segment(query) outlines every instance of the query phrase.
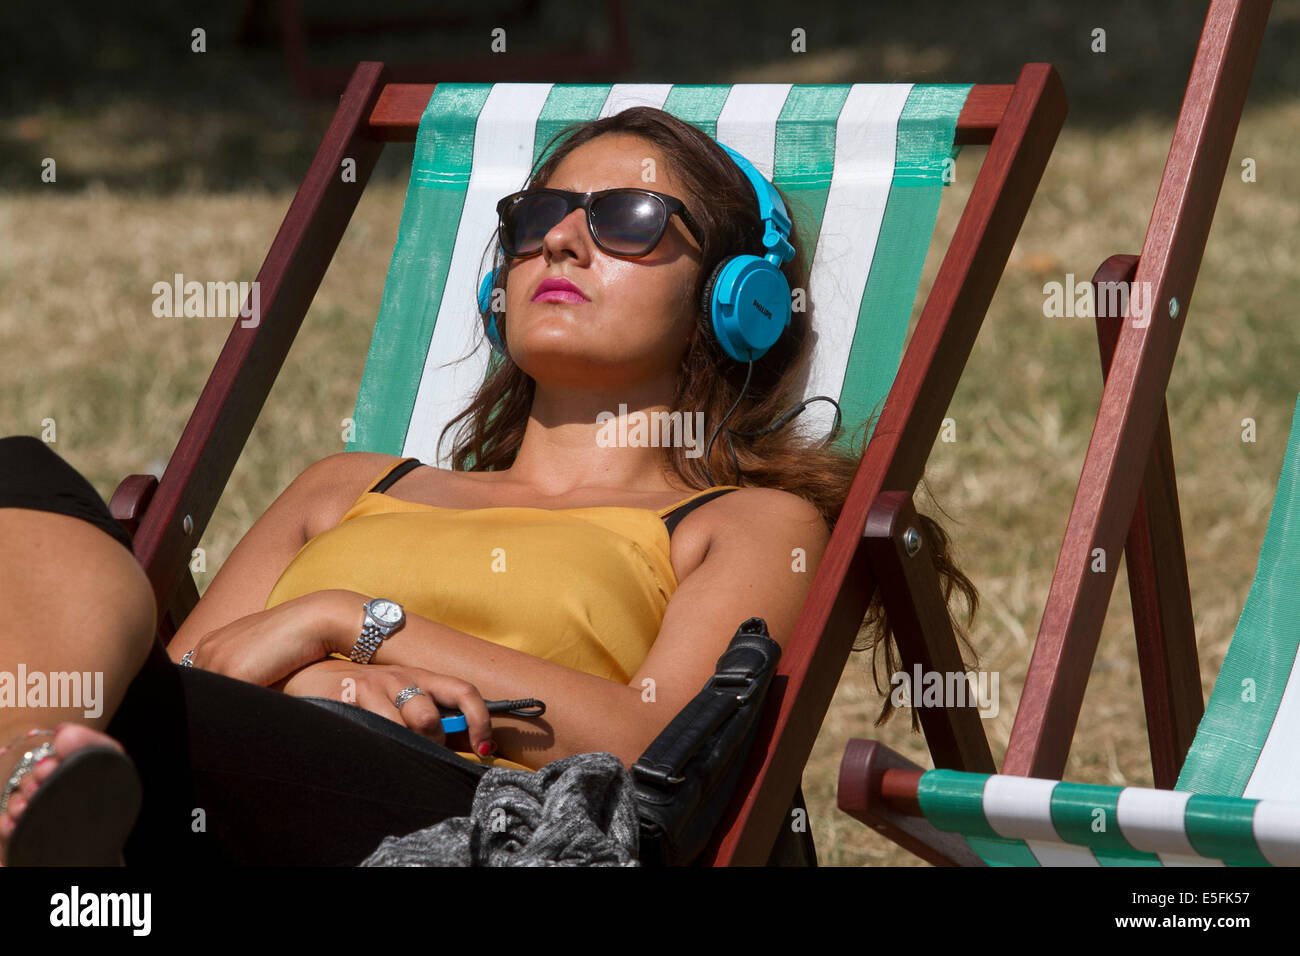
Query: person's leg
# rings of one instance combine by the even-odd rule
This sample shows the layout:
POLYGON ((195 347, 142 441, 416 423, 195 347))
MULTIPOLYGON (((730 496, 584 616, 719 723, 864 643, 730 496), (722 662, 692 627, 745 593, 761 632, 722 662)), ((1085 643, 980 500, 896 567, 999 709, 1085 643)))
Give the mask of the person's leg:
MULTIPOLYGON (((303 700, 214 673, 172 666, 182 677, 194 799, 192 808, 207 830, 206 838, 226 862, 237 865, 357 865, 388 835, 404 835, 454 816, 469 815, 478 781, 487 768, 462 759, 448 749, 394 724, 400 741, 303 700)), ((192 838, 187 830, 160 844, 128 848, 126 862, 153 863, 152 853, 192 838)), ((133 756, 141 749, 133 736, 121 738, 133 756)))
POLYGON ((28 776, 0 823, 0 851, 29 797, 65 756, 91 743, 110 744, 106 739, 81 728, 105 731, 155 639, 155 605, 148 579, 128 548, 129 540, 119 525, 117 541, 86 518, 85 496, 98 497, 85 480, 36 438, 22 437, 0 439, 0 606, 5 610, 0 626, 0 745, 9 745, 0 758, 0 786, 26 749, 51 737, 26 738, 24 732, 33 728, 53 728, 64 722, 78 724, 54 738, 57 755, 28 776))
MULTIPOLYGON (((94 645, 93 659, 106 671, 104 713, 94 723, 80 714, 27 713, 27 723, 50 726, 63 718, 105 728, 135 762, 144 790, 143 808, 123 851, 126 864, 201 866, 225 863, 252 865, 354 865, 368 855, 386 835, 402 835, 468 811, 479 779, 486 770, 395 724, 401 742, 296 698, 219 675, 175 665, 154 635, 153 598, 146 578, 131 554, 131 539, 83 477, 37 439, 0 438, 0 580, 10 604, 35 609, 56 595, 64 617, 44 620, 60 633, 59 650, 31 656, 27 645, 38 642, 0 626, 3 661, 27 661, 27 669, 72 669, 71 660, 85 660, 84 644, 94 645), (76 575, 61 575, 62 568, 80 568, 76 575)), ((73 726, 61 730, 56 744, 61 757, 89 743, 112 742, 73 726)), ((42 762, 14 798, 19 811, 59 761, 42 762)), ((0 712, 0 730, 15 722, 14 735, 26 729, 19 712, 0 712)))

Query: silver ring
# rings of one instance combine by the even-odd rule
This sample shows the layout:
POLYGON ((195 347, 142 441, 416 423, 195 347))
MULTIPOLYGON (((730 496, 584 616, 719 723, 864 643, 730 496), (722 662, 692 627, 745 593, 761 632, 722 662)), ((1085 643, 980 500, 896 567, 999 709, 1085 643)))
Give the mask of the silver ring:
POLYGON ((179 662, 179 666, 188 667, 193 667, 192 655, 194 654, 196 649, 192 649, 185 653, 179 662))
POLYGON ((53 742, 46 742, 31 750, 25 752, 8 779, 0 796, 0 814, 6 813, 13 792, 17 792, 23 779, 35 766, 39 762, 47 757, 55 755, 53 742))
POLYGON ((400 691, 395 700, 395 706, 400 711, 401 707, 411 699, 417 696, 427 696, 424 691, 413 685, 400 691))

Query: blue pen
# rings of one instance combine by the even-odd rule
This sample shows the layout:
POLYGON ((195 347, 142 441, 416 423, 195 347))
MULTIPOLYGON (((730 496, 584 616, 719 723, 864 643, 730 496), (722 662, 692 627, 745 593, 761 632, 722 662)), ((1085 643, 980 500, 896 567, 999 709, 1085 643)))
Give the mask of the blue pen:
MULTIPOLYGON (((509 700, 495 700, 485 701, 489 714, 503 713, 518 717, 533 719, 541 717, 547 708, 543 701, 533 698, 509 700)), ((442 728, 445 734, 467 730, 467 719, 464 714, 458 711, 445 710, 440 708, 442 728)))

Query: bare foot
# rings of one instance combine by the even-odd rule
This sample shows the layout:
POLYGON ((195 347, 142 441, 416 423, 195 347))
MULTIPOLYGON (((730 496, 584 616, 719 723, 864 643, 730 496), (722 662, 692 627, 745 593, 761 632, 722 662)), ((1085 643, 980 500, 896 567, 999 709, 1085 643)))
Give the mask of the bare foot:
POLYGON ((53 738, 48 734, 19 738, 10 742, 8 751, 0 756, 0 789, 25 752, 45 742, 53 741, 55 753, 39 762, 23 779, 18 789, 11 796, 5 813, 0 816, 0 867, 7 854, 8 843, 23 812, 40 786, 58 767, 62 759, 87 746, 107 746, 122 751, 121 745, 111 737, 84 725, 73 722, 65 722, 57 726, 53 738))

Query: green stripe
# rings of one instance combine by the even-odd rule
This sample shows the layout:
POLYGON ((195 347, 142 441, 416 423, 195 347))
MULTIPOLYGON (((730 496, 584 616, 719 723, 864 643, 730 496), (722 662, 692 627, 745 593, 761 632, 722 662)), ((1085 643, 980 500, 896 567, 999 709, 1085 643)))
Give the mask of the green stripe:
POLYGON ((1300 533, 1300 513, 1295 508, 1300 495, 1300 404, 1297 400, 1285 457, 1255 576, 1235 633, 1175 788, 1201 794, 1242 796, 1273 724, 1300 646, 1300 533))
POLYGON ((480 84, 438 84, 421 120, 406 202, 354 413, 355 437, 347 446, 348 451, 364 450, 400 454, 405 441, 454 250, 454 244, 471 174, 476 123, 492 85, 480 84))
POLYGON ((1039 866, 1038 862, 1024 842, 999 836, 988 823, 983 810, 983 791, 988 775, 938 769, 923 773, 918 785, 918 801, 926 819, 937 829, 962 835, 974 851, 990 866, 1039 866))
POLYGON ((1124 836, 1118 823, 1117 806, 1122 787, 1061 782, 1052 791, 1050 809, 1053 826, 1063 841, 1090 848, 1098 862, 1104 866, 1162 866, 1157 855, 1136 850, 1124 836))
POLYGON ((818 241, 836 158, 836 126, 839 114, 851 88, 846 85, 832 86, 795 86, 791 88, 777 122, 775 146, 774 182, 783 192, 800 238, 799 245, 807 263, 812 263, 818 241))
POLYGON ((612 88, 607 84, 594 85, 554 85, 550 92, 537 121, 533 156, 535 169, 540 163, 543 151, 554 136, 570 124, 596 119, 612 88))
POLYGON ((1254 839, 1253 816, 1257 800, 1196 794, 1189 798, 1185 812, 1185 826, 1188 839, 1198 854, 1214 859, 1221 859, 1229 866, 1270 866, 1269 862, 1259 851, 1254 839))
POLYGON ((840 402, 845 429, 837 440, 843 446, 860 423, 878 413, 897 372, 923 266, 934 229, 941 192, 944 160, 952 156, 956 123, 971 85, 917 85, 912 88, 899 120, 894 175, 858 319, 840 402))
POLYGON ((717 132, 717 119, 731 91, 731 85, 674 85, 664 103, 664 110, 680 119, 697 127, 711 137, 716 138, 717 132))

